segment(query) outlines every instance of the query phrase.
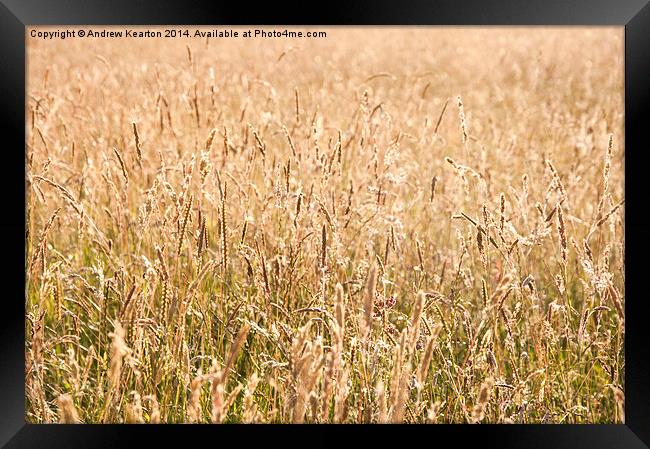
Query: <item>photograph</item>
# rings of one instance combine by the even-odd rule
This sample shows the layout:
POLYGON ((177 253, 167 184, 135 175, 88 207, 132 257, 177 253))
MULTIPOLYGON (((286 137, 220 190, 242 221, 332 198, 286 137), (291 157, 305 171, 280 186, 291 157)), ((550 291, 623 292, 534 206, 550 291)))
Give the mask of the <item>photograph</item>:
POLYGON ((25 27, 25 231, 24 403, 26 423, 367 424, 625 424, 625 323, 625 26, 212 26, 40 25, 25 27))

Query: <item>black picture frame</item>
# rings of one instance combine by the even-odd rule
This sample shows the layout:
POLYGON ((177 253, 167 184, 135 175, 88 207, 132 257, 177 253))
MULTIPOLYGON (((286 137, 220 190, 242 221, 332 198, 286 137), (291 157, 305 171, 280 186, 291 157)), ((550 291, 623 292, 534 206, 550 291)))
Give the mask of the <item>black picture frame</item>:
POLYGON ((647 134, 644 124, 648 112, 650 63, 650 5, 643 0, 515 1, 469 1, 355 2, 332 1, 310 6, 306 3, 280 6, 274 3, 253 6, 242 2, 218 2, 142 0, 85 1, 81 0, 0 0, 0 103, 4 168, 1 178, 3 197, 0 224, 4 270, 0 334, 0 443, 11 448, 63 447, 129 447, 145 443, 149 446, 191 444, 203 438, 220 444, 226 434, 242 444, 305 445, 337 444, 358 437, 380 440, 397 431, 412 440, 432 444, 463 444, 531 448, 641 448, 650 446, 650 331, 644 273, 650 252, 650 223, 645 202, 648 193, 647 134), (25 63, 25 32, 27 25, 64 25, 87 24, 245 24, 454 25, 625 25, 625 186, 626 330, 625 357, 626 423, 618 425, 488 425, 386 426, 257 426, 253 429, 241 426, 195 426, 43 425, 25 423, 24 373, 25 369, 24 233, 25 63), (295 431, 309 433, 298 438, 286 436, 295 431))

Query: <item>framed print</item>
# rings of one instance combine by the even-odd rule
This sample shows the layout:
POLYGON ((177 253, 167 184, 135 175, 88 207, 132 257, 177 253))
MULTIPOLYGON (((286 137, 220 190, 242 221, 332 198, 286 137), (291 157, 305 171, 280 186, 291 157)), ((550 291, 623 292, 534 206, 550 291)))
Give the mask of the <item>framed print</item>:
POLYGON ((2 44, 2 85, 7 167, 4 216, 7 286, 4 338, 2 441, 8 447, 109 447, 202 438, 244 437, 249 444, 286 440, 286 432, 304 432, 301 442, 390 433, 504 447, 646 447, 650 440, 647 331, 642 271, 648 251, 644 150, 650 8, 642 2, 483 4, 479 2, 352 5, 331 4, 317 14, 295 7, 289 16, 276 9, 190 3, 6 2, 0 9, 2 44))

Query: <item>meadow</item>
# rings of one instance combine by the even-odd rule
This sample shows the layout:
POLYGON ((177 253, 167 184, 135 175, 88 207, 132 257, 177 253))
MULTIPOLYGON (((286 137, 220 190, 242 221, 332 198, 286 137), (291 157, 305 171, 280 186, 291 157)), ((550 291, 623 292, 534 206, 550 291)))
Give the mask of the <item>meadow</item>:
POLYGON ((25 268, 25 401, 27 422, 146 423, 624 423, 625 338, 623 28, 332 28, 322 38, 192 38, 27 40, 25 268))

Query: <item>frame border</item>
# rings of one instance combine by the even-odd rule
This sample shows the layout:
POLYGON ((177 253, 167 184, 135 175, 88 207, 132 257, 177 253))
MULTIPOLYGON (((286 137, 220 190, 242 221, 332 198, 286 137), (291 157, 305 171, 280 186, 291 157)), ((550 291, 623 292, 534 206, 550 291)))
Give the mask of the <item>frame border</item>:
POLYGON ((176 439, 185 444, 193 438, 235 437, 248 427, 230 426, 157 426, 155 432, 149 432, 150 425, 134 426, 108 425, 54 426, 25 423, 24 375, 25 339, 24 312, 25 249, 23 245, 25 198, 15 194, 18 183, 25 182, 26 173, 17 170, 24 162, 19 148, 25 146, 25 55, 26 27, 34 25, 113 24, 258 24, 281 23, 289 25, 303 24, 408 25, 625 25, 625 168, 626 222, 625 239, 632 237, 632 245, 626 245, 626 331, 625 352, 626 424, 611 425, 415 426, 374 426, 371 433, 361 425, 306 426, 263 425, 246 434, 247 441, 268 444, 270 437, 293 429, 306 430, 310 440, 281 438, 282 444, 340 442, 342 438, 333 429, 350 436, 383 438, 387 429, 402 431, 410 436, 440 441, 440 437, 456 442, 484 444, 491 439, 500 447, 555 448, 647 448, 650 443, 650 340, 646 299, 642 294, 641 270, 650 250, 650 220, 643 208, 649 185, 643 177, 648 171, 644 153, 647 137, 645 122, 650 95, 647 82, 650 71, 650 4, 643 0, 580 0, 569 2, 557 0, 517 2, 513 0, 492 1, 488 6, 479 0, 458 2, 415 0, 407 6, 396 3, 381 2, 349 4, 339 1, 329 2, 328 9, 312 13, 296 3, 288 12, 274 4, 251 7, 240 3, 211 3, 192 0, 181 3, 170 0, 102 1, 63 0, 48 2, 36 0, 0 0, 0 107, 6 163, 10 168, 3 176, 4 213, 0 219, 0 230, 5 236, 4 276, 10 289, 0 328, 0 343, 3 362, 0 371, 0 389, 3 406, 0 410, 0 443, 10 447, 123 447, 141 441, 174 444, 176 439), (17 287, 17 279, 23 279, 23 286, 17 287))

